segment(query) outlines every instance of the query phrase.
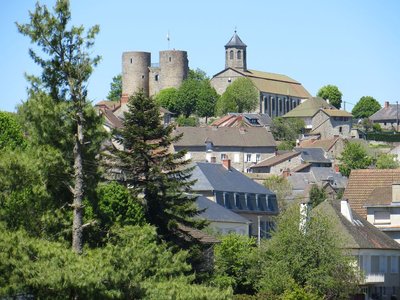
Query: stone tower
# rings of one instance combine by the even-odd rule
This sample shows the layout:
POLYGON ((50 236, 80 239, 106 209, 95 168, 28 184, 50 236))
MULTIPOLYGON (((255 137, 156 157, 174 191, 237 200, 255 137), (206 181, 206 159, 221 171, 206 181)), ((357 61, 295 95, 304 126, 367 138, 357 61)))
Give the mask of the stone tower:
POLYGON ((246 43, 245 45, 237 34, 236 30, 235 30, 234 34, 230 40, 225 46, 225 50, 226 54, 225 59, 225 69, 230 68, 239 69, 237 70, 245 71, 247 70, 246 47, 247 49, 246 43))
POLYGON ((132 51, 130 52, 124 52, 122 55, 122 94, 129 96, 141 90, 148 96, 149 94, 149 68, 151 65, 151 53, 147 52, 142 52, 132 51))
POLYGON ((168 50, 166 51, 160 51, 159 55, 160 77, 160 88, 163 89, 169 87, 179 88, 182 83, 182 81, 186 79, 188 75, 188 60, 186 51, 172 50, 168 50))

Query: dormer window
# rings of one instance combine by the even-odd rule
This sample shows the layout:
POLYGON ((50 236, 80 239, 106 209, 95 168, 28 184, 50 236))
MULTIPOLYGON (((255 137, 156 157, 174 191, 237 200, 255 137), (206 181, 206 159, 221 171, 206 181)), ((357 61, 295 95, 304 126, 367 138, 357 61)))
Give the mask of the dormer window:
POLYGON ((206 152, 212 152, 213 150, 213 145, 212 141, 208 140, 207 139, 205 143, 206 145, 206 152))

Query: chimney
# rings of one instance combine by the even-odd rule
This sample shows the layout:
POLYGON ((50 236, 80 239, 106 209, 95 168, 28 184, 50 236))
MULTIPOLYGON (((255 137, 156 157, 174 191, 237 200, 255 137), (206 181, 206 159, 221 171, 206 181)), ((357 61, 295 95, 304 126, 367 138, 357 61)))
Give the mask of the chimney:
POLYGON ((128 94, 122 94, 120 102, 121 102, 121 106, 123 104, 125 104, 129 101, 129 97, 128 94))
POLYGON ((388 109, 389 107, 389 102, 387 101, 385 101, 384 106, 385 109, 388 109))
POLYGON ((282 175, 285 179, 286 178, 290 176, 290 170, 291 169, 287 168, 283 170, 282 175))
POLYGON ((395 203, 400 203, 400 182, 398 181, 392 183, 392 202, 395 203))
POLYGON ((348 220, 352 223, 353 223, 353 218, 351 210, 347 199, 343 200, 341 200, 341 214, 348 220))
POLYGON ((223 159, 222 162, 223 166, 228 170, 232 169, 231 168, 231 160, 229 159, 223 159))

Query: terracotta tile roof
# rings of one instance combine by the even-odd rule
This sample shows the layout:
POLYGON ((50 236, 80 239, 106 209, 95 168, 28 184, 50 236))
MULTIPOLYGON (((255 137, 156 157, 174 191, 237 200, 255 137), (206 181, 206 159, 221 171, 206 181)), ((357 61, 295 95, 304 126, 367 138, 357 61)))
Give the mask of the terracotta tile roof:
POLYGON ((376 188, 385 187, 391 187, 392 183, 396 181, 400 181, 400 169, 364 169, 362 170, 352 170, 349 179, 348 184, 345 190, 343 197, 344 199, 347 198, 352 209, 360 215, 365 218, 367 214, 366 212, 366 208, 364 207, 367 202, 370 204, 369 198, 376 188))
POLYGON ((300 152, 292 151, 293 152, 289 152, 278 155, 275 156, 264 160, 253 166, 250 168, 267 167, 268 167, 276 165, 290 159, 299 155, 300 155, 300 152))
POLYGON ((324 151, 328 152, 336 143, 340 138, 338 137, 333 137, 335 138, 327 139, 318 140, 320 139, 314 139, 304 140, 300 142, 300 147, 303 148, 320 148, 324 149, 324 151))

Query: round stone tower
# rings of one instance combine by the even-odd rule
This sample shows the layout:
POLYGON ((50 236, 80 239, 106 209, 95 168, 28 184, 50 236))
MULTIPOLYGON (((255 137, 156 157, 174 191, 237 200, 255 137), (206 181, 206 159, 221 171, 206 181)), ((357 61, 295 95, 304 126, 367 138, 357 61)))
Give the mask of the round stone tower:
POLYGON ((149 94, 149 68, 151 65, 151 53, 145 52, 129 51, 131 52, 123 52, 122 57, 122 94, 129 96, 141 90, 148 96, 149 94))
POLYGON ((160 79, 160 89, 171 87, 179 88, 183 80, 187 78, 189 69, 188 64, 187 51, 171 50, 166 51, 160 51, 159 55, 160 79))

